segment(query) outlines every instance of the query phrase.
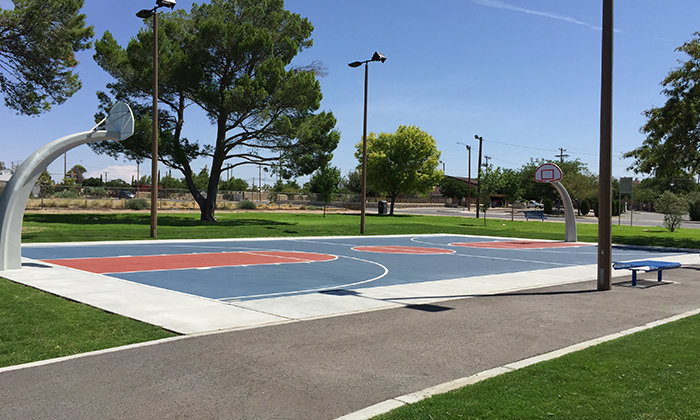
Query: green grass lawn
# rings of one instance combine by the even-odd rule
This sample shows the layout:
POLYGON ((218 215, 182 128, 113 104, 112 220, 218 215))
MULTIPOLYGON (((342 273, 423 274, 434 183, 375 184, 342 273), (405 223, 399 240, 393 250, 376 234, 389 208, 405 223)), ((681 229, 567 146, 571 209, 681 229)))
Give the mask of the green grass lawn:
POLYGON ((375 420, 470 419, 664 419, 700 419, 700 316, 694 316, 611 341, 552 360, 540 363, 413 404, 405 406, 375 418, 375 420))
POLYGON ((95 308, 74 302, 25 286, 0 278, 0 367, 36 361, 168 337, 176 335, 159 327, 136 321, 95 308))
MULTIPOLYGON (((239 212, 217 214, 218 223, 200 223, 198 213, 160 214, 158 218, 158 239, 189 239, 353 235, 359 235, 359 215, 329 213, 325 218, 316 213, 239 212)), ((55 214, 27 213, 24 218, 22 242, 55 242, 121 240, 149 240, 150 215, 146 213, 71 213, 55 214)), ((561 223, 514 221, 487 219, 485 226, 483 219, 440 216, 398 215, 394 216, 378 215, 366 215, 366 235, 444 233, 563 240, 565 225, 561 223)), ((700 249, 700 229, 681 229, 671 233, 662 227, 613 226, 613 242, 619 244, 673 247, 700 249)), ((578 240, 584 242, 597 242, 597 224, 578 224, 578 240)))

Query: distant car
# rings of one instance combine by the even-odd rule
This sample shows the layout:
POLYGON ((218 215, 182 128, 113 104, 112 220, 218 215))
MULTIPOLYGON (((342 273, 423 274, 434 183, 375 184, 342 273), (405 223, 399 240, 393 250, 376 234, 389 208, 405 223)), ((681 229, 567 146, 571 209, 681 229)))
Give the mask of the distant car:
POLYGON ((118 192, 118 198, 120 199, 124 198, 125 199, 131 199, 135 198, 135 196, 134 192, 125 190, 122 190, 118 192))
POLYGON ((534 200, 529 200, 526 204, 527 209, 532 208, 539 209, 543 208, 543 204, 540 203, 534 200))

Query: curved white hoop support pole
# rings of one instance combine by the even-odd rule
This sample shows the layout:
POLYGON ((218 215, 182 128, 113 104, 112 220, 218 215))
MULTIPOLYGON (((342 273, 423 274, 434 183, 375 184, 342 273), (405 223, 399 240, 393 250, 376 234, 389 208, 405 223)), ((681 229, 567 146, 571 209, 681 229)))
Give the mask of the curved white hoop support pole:
POLYGON ((565 242, 577 242, 577 229, 575 215, 573 205, 570 197, 564 186, 559 181, 549 182, 556 188, 560 195, 565 209, 565 242))
POLYGON ((99 129, 101 123, 90 131, 69 135, 56 140, 44 146, 35 152, 21 164, 10 179, 0 196, 0 271, 21 268, 21 230, 24 212, 30 194, 42 172, 57 158, 69 150, 80 145, 92 142, 107 140, 124 140, 132 135, 134 126, 133 115, 128 106, 122 103, 118 103, 112 109, 103 129, 99 129))

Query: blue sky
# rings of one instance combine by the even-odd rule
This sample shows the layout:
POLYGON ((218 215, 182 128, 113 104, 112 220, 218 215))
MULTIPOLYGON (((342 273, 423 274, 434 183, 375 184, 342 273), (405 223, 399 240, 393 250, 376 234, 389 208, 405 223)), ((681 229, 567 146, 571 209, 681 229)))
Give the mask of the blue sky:
MULTIPOLYGON (((417 125, 436 139, 448 175, 467 176, 468 154, 462 143, 472 145, 472 176, 476 171, 478 142, 474 140, 475 133, 483 137, 483 154, 491 157, 491 165, 518 169, 532 158, 554 158, 562 147, 571 159, 581 159, 593 173, 598 173, 602 1, 492 0, 377 1, 373 0, 286 0, 285 8, 309 19, 314 26, 314 46, 298 55, 293 64, 303 65, 320 59, 330 73, 320 80, 324 97, 320 108, 334 112, 341 138, 332 163, 345 174, 356 166, 354 144, 361 140, 364 68, 349 68, 348 62, 369 59, 376 50, 386 55, 387 62, 369 64, 368 130, 372 132, 393 132, 401 125, 417 125)), ((664 103, 660 83, 684 56, 674 50, 699 30, 700 2, 693 0, 617 0, 615 6, 613 176, 636 176, 625 169, 631 162, 619 159, 622 153, 640 146, 645 137, 638 130, 645 122, 642 111, 664 103)), ((44 144, 62 136, 91 129, 97 105, 96 92, 110 82, 110 77, 93 62, 91 50, 78 55, 83 89, 64 104, 39 117, 18 116, 12 111, 0 106, 0 160, 6 164, 19 163, 44 144)), ((149 0, 86 0, 83 10, 98 39, 108 29, 123 46, 143 25, 134 13, 155 3, 149 0)), ((136 173, 136 163, 96 155, 85 145, 67 153, 67 165, 82 164, 91 176, 121 177, 129 182, 136 173)), ((186 116, 185 136, 206 144, 212 142, 215 132, 202 113, 192 109, 186 116)), ((258 167, 238 167, 233 176, 258 183, 258 167)), ((63 158, 48 167, 54 179, 59 180, 63 171, 63 158)), ((140 166, 141 176, 151 171, 148 160, 140 166)), ((191 1, 179 0, 177 7, 189 10, 191 1)), ((272 176, 263 172, 263 183, 273 184, 272 176)), ((0 8, 11 8, 10 0, 0 0, 0 8)), ((200 169, 209 162, 195 161, 195 168, 200 169)))

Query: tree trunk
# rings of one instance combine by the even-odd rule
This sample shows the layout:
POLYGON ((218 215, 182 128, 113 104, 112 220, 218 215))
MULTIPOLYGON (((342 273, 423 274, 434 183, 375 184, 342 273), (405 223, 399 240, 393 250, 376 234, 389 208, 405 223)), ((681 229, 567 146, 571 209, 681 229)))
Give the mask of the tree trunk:
POLYGON ((390 216, 394 216, 394 212, 395 202, 398 194, 395 195, 391 195, 390 198, 391 203, 390 206, 390 216))

